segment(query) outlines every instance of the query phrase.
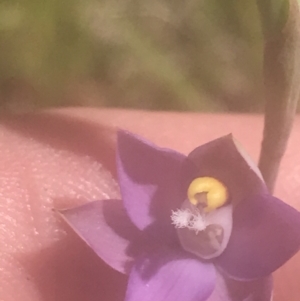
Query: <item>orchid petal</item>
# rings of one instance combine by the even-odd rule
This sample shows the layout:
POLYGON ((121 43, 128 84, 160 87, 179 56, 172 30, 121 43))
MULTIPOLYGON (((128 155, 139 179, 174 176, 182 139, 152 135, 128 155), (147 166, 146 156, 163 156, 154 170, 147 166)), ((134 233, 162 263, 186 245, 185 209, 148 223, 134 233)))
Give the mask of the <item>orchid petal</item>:
POLYGON ((172 150, 159 148, 150 143, 143 140, 134 135, 121 130, 118 134, 118 140, 117 163, 120 188, 125 207, 132 222, 141 230, 147 229, 157 237, 157 239, 166 243, 177 240, 174 227, 171 224, 170 216, 172 211, 179 207, 185 196, 178 191, 179 185, 179 172, 185 156, 172 150))
POLYGON ((248 198, 239 203, 233 212, 233 230, 227 247, 223 253, 216 259, 216 264, 225 272, 234 279, 248 280, 266 276, 270 274, 282 265, 300 249, 300 213, 296 210, 275 197, 266 194, 254 196, 248 198))
POLYGON ((132 224, 127 215, 120 200, 103 200, 88 203, 78 207, 60 211, 63 217, 67 222, 75 231, 96 253, 102 260, 116 270, 122 273, 128 273, 134 258, 140 252, 144 252, 147 247, 146 239, 142 242, 139 241, 141 234, 139 230, 132 224))
POLYGON ((212 264, 202 262, 193 257, 189 257, 187 253, 181 252, 172 252, 168 250, 160 250, 155 253, 149 254, 139 259, 134 266, 130 275, 125 301, 183 301, 202 301, 207 300, 214 288, 215 284, 215 269, 212 264))
POLYGON ((186 188, 196 177, 212 177, 217 179, 223 183, 227 188, 229 192, 230 201, 235 204, 246 197, 260 193, 268 192, 266 186, 258 169, 247 154, 233 138, 230 134, 207 143, 197 148, 189 154, 184 165, 185 166, 182 177, 186 188))
POLYGON ((237 281, 224 276, 217 272, 216 286, 211 296, 206 301, 271 301, 273 293, 273 281, 272 276, 270 276, 252 281, 237 281))

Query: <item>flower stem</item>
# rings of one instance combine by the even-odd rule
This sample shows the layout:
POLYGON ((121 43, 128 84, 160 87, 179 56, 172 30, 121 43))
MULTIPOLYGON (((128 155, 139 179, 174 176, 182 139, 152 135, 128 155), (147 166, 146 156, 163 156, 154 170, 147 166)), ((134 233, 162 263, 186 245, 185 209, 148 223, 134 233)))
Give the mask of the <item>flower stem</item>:
POLYGON ((270 191, 273 191, 280 165, 281 160, 285 152, 292 127, 300 91, 300 35, 299 28, 300 22, 300 15, 297 0, 279 0, 275 1, 265 0, 257 0, 257 4, 261 14, 262 20, 266 18, 268 8, 271 13, 274 13, 274 7, 270 7, 276 2, 277 22, 275 22, 274 18, 270 18, 266 21, 262 21, 264 34, 264 65, 263 67, 264 77, 265 114, 263 138, 259 162, 259 167, 270 191))

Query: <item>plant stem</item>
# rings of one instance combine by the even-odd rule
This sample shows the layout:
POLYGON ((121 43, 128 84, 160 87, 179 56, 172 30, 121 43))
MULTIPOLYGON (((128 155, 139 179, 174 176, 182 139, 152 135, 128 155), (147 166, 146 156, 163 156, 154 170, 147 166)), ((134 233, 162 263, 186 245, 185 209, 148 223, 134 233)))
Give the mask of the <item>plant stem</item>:
MULTIPOLYGON (((263 138, 259 162, 259 167, 270 191, 273 192, 280 165, 281 160, 285 152, 292 127, 300 91, 300 38, 299 27, 300 19, 299 8, 297 0, 290 0, 286 11, 287 15, 286 22, 276 31, 273 23, 269 28, 264 27, 264 35, 265 39, 264 50, 264 64, 263 68, 264 76, 265 113, 263 138)), ((266 16, 265 10, 272 1, 262 0, 256 0, 261 13, 262 18, 266 16), (264 5, 260 5, 263 1, 264 5)), ((282 15, 280 21, 286 17, 282 15)))

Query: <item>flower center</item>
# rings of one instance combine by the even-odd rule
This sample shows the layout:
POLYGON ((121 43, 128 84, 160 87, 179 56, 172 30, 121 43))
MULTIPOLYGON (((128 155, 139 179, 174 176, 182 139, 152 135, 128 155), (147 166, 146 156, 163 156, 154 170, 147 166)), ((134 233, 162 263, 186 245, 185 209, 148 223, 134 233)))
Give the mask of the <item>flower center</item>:
POLYGON ((187 228, 191 230, 193 230, 197 233, 200 231, 206 230, 205 229, 207 225, 205 219, 205 215, 202 215, 199 210, 193 213, 191 210, 187 209, 177 209, 176 211, 172 211, 171 220, 172 218, 172 224, 174 224, 176 228, 187 228))
POLYGON ((209 177, 197 178, 191 182, 187 192, 187 200, 184 201, 180 209, 172 211, 171 217, 172 223, 175 227, 181 244, 184 249, 204 259, 209 259, 220 255, 226 247, 230 237, 232 228, 232 206, 228 201, 228 195, 227 188, 220 182, 216 179, 209 177))
POLYGON ((214 210, 219 207, 220 207, 226 203, 228 198, 228 194, 227 189, 221 182, 214 178, 210 177, 200 177, 193 180, 189 186, 187 193, 189 201, 195 206, 199 205, 203 206, 205 211, 208 212, 214 210))

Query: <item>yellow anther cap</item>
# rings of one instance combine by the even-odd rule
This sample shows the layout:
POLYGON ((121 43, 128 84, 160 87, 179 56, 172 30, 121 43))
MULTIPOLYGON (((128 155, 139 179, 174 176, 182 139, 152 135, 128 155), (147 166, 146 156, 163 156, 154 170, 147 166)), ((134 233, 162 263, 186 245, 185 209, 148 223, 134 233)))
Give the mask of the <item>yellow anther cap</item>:
POLYGON ((199 202, 199 198, 196 196, 203 193, 206 193, 206 204, 205 211, 211 211, 218 208, 225 204, 228 198, 228 194, 227 189, 221 182, 214 178, 210 177, 200 177, 193 180, 190 185, 187 193, 189 201, 194 205, 197 205, 199 202))

